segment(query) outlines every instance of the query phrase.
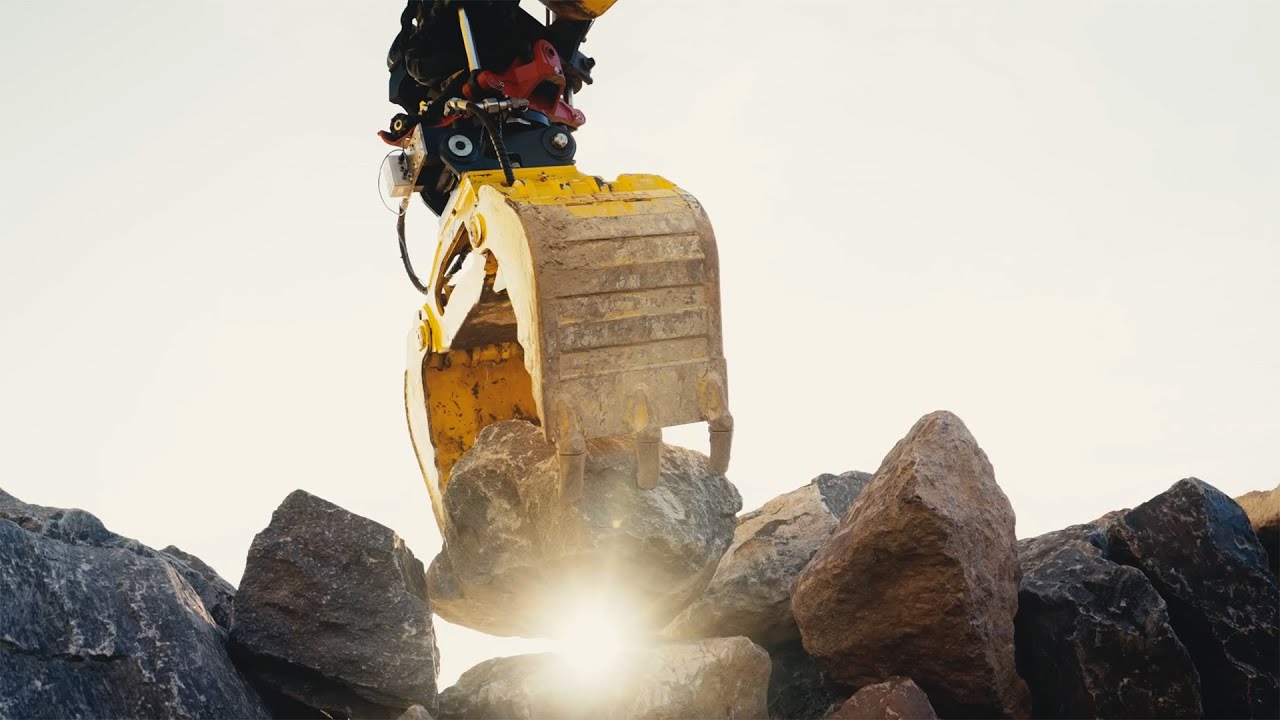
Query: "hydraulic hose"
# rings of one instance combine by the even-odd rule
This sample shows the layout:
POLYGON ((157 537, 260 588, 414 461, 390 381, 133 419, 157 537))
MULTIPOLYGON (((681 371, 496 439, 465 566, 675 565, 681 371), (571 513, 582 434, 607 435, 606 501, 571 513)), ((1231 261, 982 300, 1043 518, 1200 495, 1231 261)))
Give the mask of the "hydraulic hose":
MULTIPOLYGON (((514 173, 504 143, 489 114, 474 102, 457 97, 448 101, 445 112, 449 112, 449 107, 460 107, 478 120, 489 138, 504 174, 506 186, 514 185, 514 173)), ((408 252, 405 228, 405 219, 411 196, 407 196, 402 202, 397 221, 397 232, 400 252, 403 265, 412 284, 421 294, 428 295, 430 291, 417 275, 413 268, 408 252)))
POLYGON ((397 222, 397 231, 401 258, 406 272, 413 286, 424 295, 429 295, 429 290, 416 274, 412 266, 407 247, 405 227, 405 219, 411 196, 406 196, 402 203, 397 222))
POLYGON ((501 137, 497 131, 489 114, 475 103, 469 100, 453 99, 451 103, 464 109, 480 122, 491 141, 493 148, 504 174, 505 183, 508 187, 514 184, 514 175, 506 149, 501 137))

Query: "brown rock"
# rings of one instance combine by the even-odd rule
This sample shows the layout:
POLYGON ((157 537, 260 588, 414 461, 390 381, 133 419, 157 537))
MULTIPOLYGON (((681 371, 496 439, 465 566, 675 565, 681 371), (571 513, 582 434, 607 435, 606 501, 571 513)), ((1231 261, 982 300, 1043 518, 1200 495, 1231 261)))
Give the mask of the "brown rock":
POLYGON ((1247 515, 1259 540, 1268 553, 1271 570, 1280 574, 1280 485, 1268 491, 1252 491, 1235 499, 1247 515))
POLYGON ((867 686, 861 689, 834 713, 828 716, 828 720, 936 720, 937 716, 925 693, 909 678, 895 676, 884 682, 867 686))
POLYGON ((1028 689, 1015 670, 1014 631, 1019 574, 1012 508, 995 481, 991 464, 961 420, 949 412, 936 412, 922 418, 889 453, 873 479, 841 521, 839 527, 796 580, 792 590, 793 609, 806 648, 837 681, 857 688, 901 675, 914 677, 944 717, 1020 717, 1029 714, 1028 689))

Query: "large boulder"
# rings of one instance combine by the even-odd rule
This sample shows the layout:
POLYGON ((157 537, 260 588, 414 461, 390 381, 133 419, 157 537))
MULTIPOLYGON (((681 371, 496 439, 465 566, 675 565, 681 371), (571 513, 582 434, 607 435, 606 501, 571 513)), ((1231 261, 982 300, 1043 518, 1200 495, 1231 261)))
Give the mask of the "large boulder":
POLYGON ((1024 716, 1029 710, 1027 687, 1015 670, 1014 629, 1019 575, 1013 513, 1008 500, 995 481, 991 463, 961 420, 949 412, 936 412, 922 418, 895 447, 829 539, 796 579, 792 593, 793 609, 806 649, 824 665, 834 680, 855 688, 884 681, 895 675, 912 677, 925 691, 939 713, 948 717, 1024 716))
POLYGON ((766 718, 766 689, 770 668, 768 654, 745 638, 739 637, 660 645, 652 649, 631 651, 602 666, 588 658, 578 659, 552 654, 529 655, 497 658, 483 662, 464 673, 457 684, 441 693, 438 716, 442 720, 477 720, 491 718, 594 718, 613 720, 684 718, 739 720, 766 718))
POLYGON ((1140 569, 1167 603, 1171 626, 1190 653, 1199 674, 1205 715, 1212 718, 1273 717, 1280 715, 1280 588, 1244 511, 1232 499, 1203 481, 1190 477, 1174 484, 1169 490, 1127 512, 1111 526, 1108 535, 1111 559, 1140 569))
POLYGON ((886 681, 861 688, 835 712, 828 716, 828 720, 938 720, 927 696, 910 678, 892 677, 886 681))
POLYGON ((1268 491, 1253 491, 1237 498, 1236 501, 1246 513, 1259 540, 1268 553, 1271 568, 1274 573, 1280 574, 1280 485, 1268 491))
POLYGON ((253 679, 277 714, 293 716, 319 711, 335 717, 395 718, 415 703, 432 709, 436 700, 437 652, 423 566, 394 531, 300 490, 290 494, 273 514, 270 524, 252 542, 235 607, 235 619, 230 638, 238 663, 253 679))
POLYGON ((1018 542, 1022 575, 1016 624, 1018 669, 1030 687, 1035 718, 1123 717, 1128 718, 1193 718, 1202 716, 1199 678, 1189 654, 1172 629, 1165 603, 1141 571, 1107 560, 1108 543, 1104 529, 1089 523, 1018 542))
POLYGON ((706 591, 668 626, 664 634, 679 638, 724 637, 743 635, 768 648, 800 638, 791 609, 790 588, 794 579, 835 529, 838 522, 871 478, 867 473, 851 471, 839 475, 823 474, 801 488, 772 499, 760 508, 739 518, 731 545, 721 560, 706 591))
POLYGON ((225 635, 188 579, 189 564, 108 531, 97 518, 87 512, 28 505, 0 490, 0 717, 76 717, 269 718, 266 708, 232 663, 225 648, 225 635))
POLYGON ((768 705, 769 717, 778 720, 821 720, 838 708, 850 695, 851 689, 844 688, 833 682, 816 660, 805 651, 799 639, 768 650, 772 667, 769 680, 768 695, 768 705))
POLYGON ((659 485, 647 491, 636 487, 634 445, 625 439, 604 439, 588 442, 583 496, 575 504, 561 502, 558 495, 558 467, 554 447, 544 441, 538 428, 522 420, 493 423, 480 432, 473 447, 454 467, 444 495, 444 548, 432 563, 427 577, 434 611, 445 620, 495 635, 558 636, 568 618, 563 608, 581 594, 607 592, 606 603, 637 628, 661 629, 705 588, 732 537, 741 498, 731 483, 709 471, 705 455, 670 445, 662 446, 659 485))

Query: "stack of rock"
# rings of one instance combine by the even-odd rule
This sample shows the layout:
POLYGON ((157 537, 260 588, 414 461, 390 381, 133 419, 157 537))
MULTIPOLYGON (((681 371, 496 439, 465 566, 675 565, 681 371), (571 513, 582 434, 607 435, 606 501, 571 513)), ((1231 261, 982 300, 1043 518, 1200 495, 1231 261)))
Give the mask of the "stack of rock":
POLYGON ((626 442, 606 439, 590 445, 583 498, 570 506, 557 500, 555 453, 526 422, 501 422, 487 428, 455 468, 443 501, 445 547, 426 569, 391 530, 299 490, 288 496, 252 544, 239 592, 198 559, 172 547, 157 551, 109 532, 89 513, 28 505, 0 494, 0 717, 350 717, 426 719, 580 717, 622 718, 1275 717, 1280 713, 1280 591, 1274 565, 1280 489, 1232 500, 1201 480, 1187 479, 1138 507, 1037 537, 1015 541, 1013 512, 984 453, 959 417, 941 411, 923 417, 891 451, 875 474, 824 475, 741 516, 738 492, 696 452, 664 445, 658 488, 637 489, 633 453, 626 442), (644 641, 611 659, 547 654, 491 659, 467 671, 453 687, 437 693, 437 653, 431 615, 493 634, 553 638, 585 620, 568 596, 588 590, 610 605, 625 636, 644 641))
POLYGON ((874 476, 856 472, 823 476, 741 518, 732 548, 724 557, 707 593, 666 629, 676 637, 704 637, 743 632, 769 649, 773 661, 768 710, 773 718, 934 717, 935 708, 945 716, 1009 717, 1028 714, 1028 692, 1016 669, 1014 645, 1018 568, 1012 509, 995 482, 991 465, 962 422, 944 411, 926 416, 895 446, 874 476))
MULTIPOLYGON (((551 654, 498 658, 471 669, 441 695, 437 714, 443 718, 576 717, 662 717, 735 718, 764 717, 770 663, 766 653, 742 635, 690 641, 660 641, 656 632, 703 593, 732 539, 741 499, 731 483, 707 470, 707 458, 693 451, 665 444, 661 450, 660 485, 648 491, 637 488, 633 446, 622 439, 595 440, 589 444, 582 499, 569 505, 558 499, 558 471, 555 451, 528 422, 506 421, 488 426, 453 470, 443 499, 444 547, 428 570, 428 589, 435 613, 451 622, 493 634, 555 639, 574 632, 573 624, 590 621, 578 612, 606 611, 620 627, 614 633, 637 643, 587 678, 574 675, 573 660, 551 654), (581 596, 595 598, 583 609, 581 596)), ((601 647, 602 655, 620 650, 601 647)))
POLYGON ((1269 546, 1280 523, 1280 489, 1246 495, 1237 503, 1201 480, 1186 479, 1139 507, 1035 538, 1014 541, 1014 515, 985 455, 959 418, 941 411, 925 417, 892 449, 873 478, 856 473, 820 478, 741 517, 737 532, 706 593, 667 627, 667 635, 686 638, 744 634, 767 648, 773 661, 768 710, 773 718, 1025 717, 1276 717, 1280 710, 1280 592, 1269 546))

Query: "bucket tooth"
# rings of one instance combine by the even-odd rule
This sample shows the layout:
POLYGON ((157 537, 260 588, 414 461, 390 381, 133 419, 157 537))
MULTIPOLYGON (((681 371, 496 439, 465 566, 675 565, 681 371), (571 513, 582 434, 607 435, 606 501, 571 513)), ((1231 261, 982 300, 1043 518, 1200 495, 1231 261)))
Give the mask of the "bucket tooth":
POLYGON ((727 391, 722 377, 714 373, 709 373, 699 381, 699 401, 704 419, 708 422, 711 453, 709 467, 710 471, 718 475, 723 475, 727 470, 730 458, 734 421, 728 410, 727 391))
POLYGON ((559 495, 561 500, 568 505, 581 500, 585 470, 585 452, 569 453, 558 450, 559 472, 559 495))
POLYGON ((660 458, 662 439, 661 427, 653 427, 637 433, 635 437, 636 441, 637 486, 642 489, 652 489, 660 485, 660 458))
POLYGON ((558 404, 557 438, 556 444, 559 466, 559 494, 561 501, 569 505, 581 499, 585 472, 586 439, 576 413, 565 401, 558 404))
POLYGON ((729 465, 733 434, 733 419, 731 414, 725 414, 720 418, 709 423, 710 453, 709 469, 713 474, 722 475, 726 473, 729 465))
POLYGON ((660 483, 660 459, 662 435, 662 428, 655 415, 647 388, 640 386, 631 393, 630 402, 630 422, 634 431, 636 450, 637 486, 642 489, 653 489, 660 483))

